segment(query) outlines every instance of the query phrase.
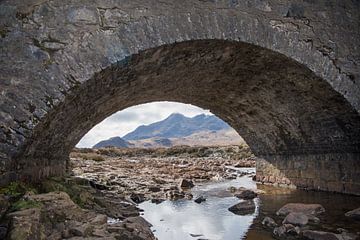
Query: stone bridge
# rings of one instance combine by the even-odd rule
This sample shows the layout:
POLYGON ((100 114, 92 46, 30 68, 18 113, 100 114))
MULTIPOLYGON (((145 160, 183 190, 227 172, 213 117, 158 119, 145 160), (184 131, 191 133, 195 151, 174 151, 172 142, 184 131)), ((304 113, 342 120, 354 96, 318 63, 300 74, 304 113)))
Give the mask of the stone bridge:
POLYGON ((257 165, 257 180, 306 188, 360 194, 360 2, 353 0, 295 0, 146 0, 1 0, 0 8, 0 185, 15 180, 35 181, 51 175, 64 174, 70 151, 87 131, 113 113, 133 105, 155 101, 167 100, 193 104, 210 110, 235 128, 259 158, 257 165))

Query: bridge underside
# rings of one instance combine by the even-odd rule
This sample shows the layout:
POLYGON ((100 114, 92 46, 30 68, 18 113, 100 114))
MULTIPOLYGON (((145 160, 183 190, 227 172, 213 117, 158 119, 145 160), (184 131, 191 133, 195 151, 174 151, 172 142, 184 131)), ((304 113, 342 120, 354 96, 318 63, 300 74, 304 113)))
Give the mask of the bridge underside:
POLYGON ((246 141, 259 159, 257 166, 257 179, 264 182, 347 193, 360 194, 360 74, 359 69, 360 1, 285 1, 274 0, 260 1, 246 0, 242 1, 154 0, 145 1, 125 0, 70 0, 65 2, 60 0, 2 0, 0 7, 0 185, 16 179, 29 180, 40 180, 45 177, 65 173, 68 154, 84 134, 103 119, 115 112, 137 104, 163 100, 190 103, 210 110, 231 125, 246 141))
POLYGON ((115 112, 137 104, 166 100, 193 104, 208 109, 231 125, 243 137, 260 160, 257 165, 257 179, 261 181, 301 187, 351 193, 360 193, 359 161, 360 131, 360 117, 341 95, 333 90, 330 85, 302 65, 280 54, 249 44, 216 40, 201 40, 168 45, 140 52, 99 72, 91 79, 75 88, 68 93, 64 101, 49 112, 44 120, 38 124, 23 150, 13 163, 16 169, 24 169, 20 175, 26 179, 40 179, 48 175, 62 173, 70 151, 84 135, 96 124, 115 112))

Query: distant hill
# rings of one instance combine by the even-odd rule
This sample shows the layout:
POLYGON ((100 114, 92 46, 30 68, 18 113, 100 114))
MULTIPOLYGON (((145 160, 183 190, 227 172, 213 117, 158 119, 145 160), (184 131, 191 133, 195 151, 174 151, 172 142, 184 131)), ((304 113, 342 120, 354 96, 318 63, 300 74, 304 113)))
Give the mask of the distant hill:
POLYGON ((214 115, 207 115, 203 114, 190 118, 178 113, 175 113, 161 121, 144 126, 140 126, 133 131, 127 134, 123 138, 117 137, 112 138, 100 142, 92 148, 97 148, 110 146, 121 147, 141 147, 145 148, 168 147, 177 145, 202 146, 225 145, 236 145, 245 143, 243 139, 239 136, 237 132, 226 123, 214 115))
POLYGON ((110 146, 115 147, 131 147, 129 146, 133 145, 119 137, 113 137, 109 139, 101 141, 94 145, 93 148, 97 148, 110 147, 110 146))
POLYGON ((145 148, 149 148, 168 147, 181 145, 196 146, 219 146, 238 145, 242 145, 246 143, 238 134, 233 128, 227 128, 229 129, 224 129, 217 131, 202 131, 196 132, 190 135, 185 137, 173 138, 152 138, 137 140, 130 140, 129 142, 135 147, 145 148))
POLYGON ((224 129, 228 129, 231 127, 229 125, 217 117, 213 115, 207 115, 203 114, 190 118, 178 113, 174 113, 165 119, 161 121, 153 123, 149 125, 139 127, 132 132, 127 134, 122 138, 128 141, 131 140, 138 140, 152 138, 174 138, 185 137, 190 135, 196 132, 205 131, 218 131, 224 129))

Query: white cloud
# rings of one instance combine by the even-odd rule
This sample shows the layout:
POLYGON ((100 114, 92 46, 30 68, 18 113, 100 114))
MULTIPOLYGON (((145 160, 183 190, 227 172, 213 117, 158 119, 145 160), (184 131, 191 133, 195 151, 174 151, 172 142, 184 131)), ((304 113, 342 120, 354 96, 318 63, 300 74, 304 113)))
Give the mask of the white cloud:
POLYGON ((211 114, 211 112, 192 105, 174 102, 154 102, 150 103, 134 106, 118 112, 105 119, 90 130, 80 141, 77 145, 77 147, 91 147, 102 140, 117 136, 122 136, 134 130, 141 125, 147 125, 164 119, 173 113, 180 113, 186 116, 191 117, 204 113, 205 114, 211 114))

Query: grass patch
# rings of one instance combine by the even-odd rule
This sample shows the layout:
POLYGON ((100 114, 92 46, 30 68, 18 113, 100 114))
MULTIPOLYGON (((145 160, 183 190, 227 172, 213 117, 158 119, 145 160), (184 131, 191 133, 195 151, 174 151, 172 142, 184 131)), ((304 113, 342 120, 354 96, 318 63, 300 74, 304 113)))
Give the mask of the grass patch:
POLYGON ((29 200, 20 199, 11 205, 10 210, 12 212, 22 210, 33 208, 39 208, 43 205, 40 203, 35 201, 29 200))
POLYGON ((74 152, 72 153, 71 153, 70 157, 75 158, 79 158, 85 160, 92 160, 98 162, 106 161, 105 160, 104 156, 94 152, 80 153, 82 152, 74 152))
POLYGON ((27 192, 31 192, 35 194, 38 192, 34 187, 21 182, 11 182, 8 186, 1 188, 0 189, 0 194, 2 194, 13 197, 19 197, 23 195, 27 192))

